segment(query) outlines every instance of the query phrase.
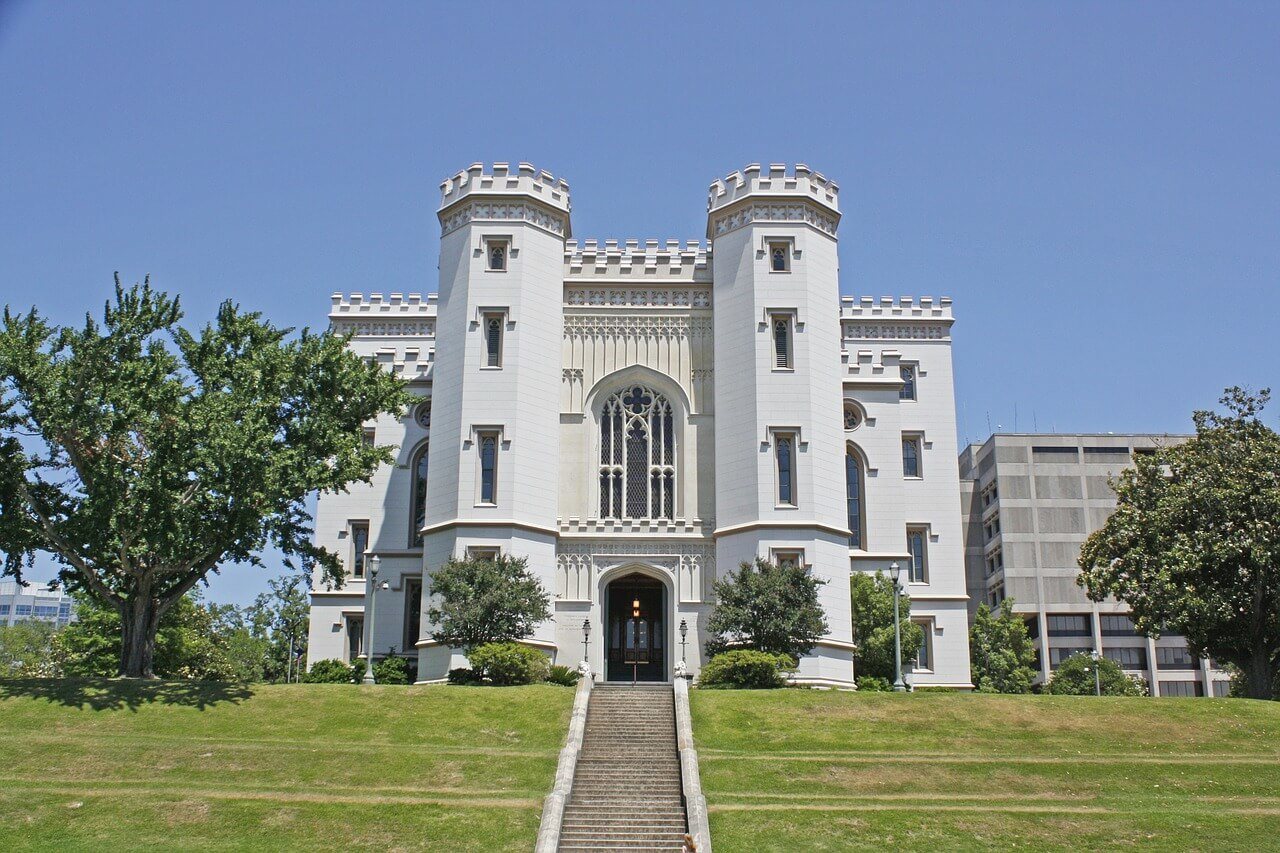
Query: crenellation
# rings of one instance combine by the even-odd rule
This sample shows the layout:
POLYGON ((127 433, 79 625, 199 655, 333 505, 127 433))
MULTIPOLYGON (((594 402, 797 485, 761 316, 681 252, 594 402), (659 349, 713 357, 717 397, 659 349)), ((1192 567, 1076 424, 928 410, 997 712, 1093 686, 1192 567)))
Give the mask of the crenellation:
POLYGON ((589 238, 580 243, 576 240, 566 240, 564 257, 569 278, 630 275, 634 273, 696 278, 709 277, 710 251, 706 244, 697 240, 682 241, 674 239, 651 239, 625 238, 621 240, 612 238, 603 239, 589 238))
POLYGON ((772 163, 763 172, 760 164, 754 163, 710 183, 707 208, 709 212, 724 207, 747 197, 761 195, 777 197, 804 197, 838 214, 838 185, 820 173, 812 170, 805 164, 799 163, 789 169, 786 164, 772 163))
POLYGON ((908 320, 913 319, 952 320, 951 298, 924 296, 919 297, 905 296, 897 297, 885 296, 877 298, 869 296, 845 296, 840 299, 841 304, 840 315, 842 319, 850 319, 878 317, 908 320))
POLYGON ((392 293, 387 295, 377 292, 366 294, 359 292, 347 294, 336 292, 331 295, 330 318, 343 317, 355 314, 364 315, 373 314, 411 316, 434 316, 438 306, 438 294, 429 292, 425 297, 420 293, 392 293))
POLYGON ((477 162, 441 183, 441 211, 473 196, 520 196, 531 197, 557 210, 568 213, 570 209, 569 183, 565 180, 525 162, 518 163, 514 174, 509 163, 495 162, 487 171, 485 165, 477 162))

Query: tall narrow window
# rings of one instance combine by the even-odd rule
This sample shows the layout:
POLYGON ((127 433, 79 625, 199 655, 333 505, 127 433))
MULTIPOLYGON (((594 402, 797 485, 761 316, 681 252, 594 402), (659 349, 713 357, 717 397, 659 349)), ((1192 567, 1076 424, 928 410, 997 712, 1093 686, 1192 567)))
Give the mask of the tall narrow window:
POLYGON ((504 241, 492 240, 487 242, 488 271, 505 271, 507 268, 507 243, 504 241))
POLYGON ((783 242, 769 243, 770 265, 771 272, 785 272, 789 271, 788 244, 783 242))
POLYGON ((775 450, 777 470, 777 479, 778 489, 777 500, 779 504, 793 506, 797 505, 796 487, 795 438, 794 434, 788 433, 778 433, 775 439, 775 450))
POLYGON ((790 317, 786 315, 775 315, 772 319, 773 341, 774 347, 775 369, 791 369, 793 365, 791 331, 791 324, 790 317))
POLYGON ((480 464, 480 504, 496 504, 497 486, 496 474, 497 470, 498 436, 493 432, 480 433, 479 440, 480 464))
POLYGON ((421 547, 423 543, 422 530, 425 523, 425 509, 427 492, 428 472, 428 446, 424 444, 415 455, 411 467, 413 474, 411 501, 413 512, 411 517, 413 525, 410 540, 413 547, 421 547))
POLYGON ((920 454, 920 439, 916 436, 904 436, 902 441, 903 472, 905 477, 916 478, 921 477, 920 454))
POLYGON ((903 381, 903 385, 899 392, 899 398, 905 400, 916 400, 916 369, 914 365, 902 365, 900 368, 900 375, 903 381))
POLYGON ((403 649, 407 652, 414 649, 419 639, 421 624, 421 600, 422 582, 420 578, 414 578, 405 580, 405 598, 404 605, 405 621, 403 643, 403 649))
POLYGON ((369 544, 369 525, 367 521, 355 522, 349 522, 349 527, 351 543, 351 564, 353 578, 363 578, 365 574, 365 559, 369 544))
POLYGON ((908 552, 910 556, 909 575, 909 583, 925 583, 927 579, 927 530, 923 528, 907 528, 907 535, 908 552))
POLYGON ((361 656, 363 647, 363 639, 364 621, 362 616, 347 616, 346 621, 348 662, 354 662, 361 656))
POLYGON ((920 670, 931 670, 932 646, 932 623, 928 621, 918 621, 917 623, 922 630, 923 640, 915 664, 915 669, 920 670))
POLYGON ((633 386, 609 396, 602 406, 600 420, 600 457, 599 482, 601 518, 620 519, 674 519, 676 458, 674 444, 675 429, 672 405, 665 396, 645 386, 633 386))
POLYGON ((502 361, 502 352, 504 315, 500 313, 485 313, 484 318, 484 329, 486 353, 485 367, 501 367, 502 361))
POLYGON ((851 448, 846 451, 847 522, 850 530, 849 548, 864 549, 863 494, 863 477, 861 460, 851 448))

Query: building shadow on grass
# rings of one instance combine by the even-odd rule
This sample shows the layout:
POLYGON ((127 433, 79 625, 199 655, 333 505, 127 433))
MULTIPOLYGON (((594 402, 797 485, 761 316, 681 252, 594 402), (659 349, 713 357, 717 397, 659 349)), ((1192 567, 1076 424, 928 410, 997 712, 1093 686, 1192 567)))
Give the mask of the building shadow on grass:
POLYGON ((99 711, 110 710, 138 710, 142 705, 157 704, 194 707, 202 710, 223 703, 239 704, 253 696, 253 690, 249 685, 237 683, 98 678, 94 679, 26 679, 0 680, 0 699, 25 698, 41 700, 70 707, 99 711))

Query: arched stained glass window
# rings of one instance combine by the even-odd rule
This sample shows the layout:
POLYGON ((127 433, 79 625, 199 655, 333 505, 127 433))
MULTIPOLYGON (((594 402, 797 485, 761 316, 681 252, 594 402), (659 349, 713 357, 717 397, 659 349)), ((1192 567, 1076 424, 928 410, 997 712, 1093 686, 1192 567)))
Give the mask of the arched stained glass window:
POLYGON ((428 471, 428 447, 425 443, 415 454, 411 468, 413 475, 411 502, 413 509, 412 519, 414 524, 410 538, 413 546, 418 547, 422 546, 423 542, 421 531, 425 523, 425 508, 428 471))
POLYGON ((670 519, 675 516, 675 459, 673 410, 669 401, 661 394, 647 387, 636 385, 615 393, 604 402, 600 419, 600 467, 599 471, 600 513, 601 518, 670 519))
POLYGON ((863 493, 864 489, 862 463, 852 448, 847 448, 846 455, 847 521, 850 531, 849 548, 864 549, 863 493))

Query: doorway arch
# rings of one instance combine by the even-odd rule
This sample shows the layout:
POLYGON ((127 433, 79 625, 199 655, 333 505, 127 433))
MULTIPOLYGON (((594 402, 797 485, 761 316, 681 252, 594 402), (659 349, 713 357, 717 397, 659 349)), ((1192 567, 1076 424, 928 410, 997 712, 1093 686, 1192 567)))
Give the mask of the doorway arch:
POLYGON ((672 657, 670 645, 672 636, 670 621, 671 600, 670 586, 664 579, 638 567, 631 567, 618 571, 610 580, 602 583, 602 622, 604 626, 604 677, 607 682, 668 682, 672 657))

